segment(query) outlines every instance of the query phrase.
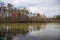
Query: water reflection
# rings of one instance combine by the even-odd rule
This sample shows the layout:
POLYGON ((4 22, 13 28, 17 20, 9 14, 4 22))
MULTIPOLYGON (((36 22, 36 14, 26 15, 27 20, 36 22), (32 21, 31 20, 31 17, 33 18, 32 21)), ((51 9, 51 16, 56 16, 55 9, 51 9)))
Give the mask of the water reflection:
MULTIPOLYGON (((43 24, 37 23, 39 24, 18 24, 20 25, 14 24, 9 24, 11 25, 7 24, 9 25, 4 24, 3 27, 0 27, 0 40, 60 40, 60 23, 55 24, 57 23, 51 23, 43 24), (17 26, 16 27, 16 25, 17 25, 17 26), (14 26, 14 27, 13 28, 13 26, 14 26)), ((1 26, 2 26, 2 25, 1 24, 1 26)))
POLYGON ((49 24, 51 25, 47 24, 46 27, 41 29, 37 31, 33 31, 29 33, 29 35, 31 38, 29 39, 33 40, 60 40, 60 29, 55 27, 58 27, 58 25, 49 24), (32 38, 33 38, 34 39, 32 39, 32 38))

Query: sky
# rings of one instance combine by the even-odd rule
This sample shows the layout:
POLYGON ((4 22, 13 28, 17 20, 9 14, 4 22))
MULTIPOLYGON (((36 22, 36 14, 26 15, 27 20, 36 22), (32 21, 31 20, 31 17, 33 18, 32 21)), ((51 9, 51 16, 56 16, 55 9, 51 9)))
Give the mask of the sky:
POLYGON ((11 3, 12 4, 16 7, 22 7, 23 6, 27 8, 28 8, 31 12, 36 13, 34 12, 39 13, 42 15, 45 15, 49 17, 53 17, 52 16, 60 14, 60 0, 0 0, 1 1, 7 4, 7 3, 11 3))

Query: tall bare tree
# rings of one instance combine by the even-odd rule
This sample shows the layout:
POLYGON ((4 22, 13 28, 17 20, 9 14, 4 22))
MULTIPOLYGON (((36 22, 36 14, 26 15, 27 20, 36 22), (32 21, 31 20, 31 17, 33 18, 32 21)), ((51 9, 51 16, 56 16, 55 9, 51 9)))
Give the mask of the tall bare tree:
POLYGON ((8 3, 7 7, 9 16, 9 21, 11 16, 12 16, 13 6, 13 5, 9 3, 8 3))

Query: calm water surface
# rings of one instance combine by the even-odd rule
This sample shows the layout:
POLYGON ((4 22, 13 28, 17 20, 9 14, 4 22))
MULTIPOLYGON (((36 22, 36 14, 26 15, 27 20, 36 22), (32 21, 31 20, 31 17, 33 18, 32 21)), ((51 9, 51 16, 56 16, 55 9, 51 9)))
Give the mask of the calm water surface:
POLYGON ((0 24, 0 40, 60 40, 60 23, 2 23, 4 24, 0 24))

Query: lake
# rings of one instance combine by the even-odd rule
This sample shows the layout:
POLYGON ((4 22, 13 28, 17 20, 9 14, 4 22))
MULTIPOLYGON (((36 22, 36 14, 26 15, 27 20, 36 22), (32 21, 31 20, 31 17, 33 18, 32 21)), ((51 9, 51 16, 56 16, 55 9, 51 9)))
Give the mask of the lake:
POLYGON ((4 24, 0 24, 0 40, 60 40, 60 23, 2 23, 4 24))

